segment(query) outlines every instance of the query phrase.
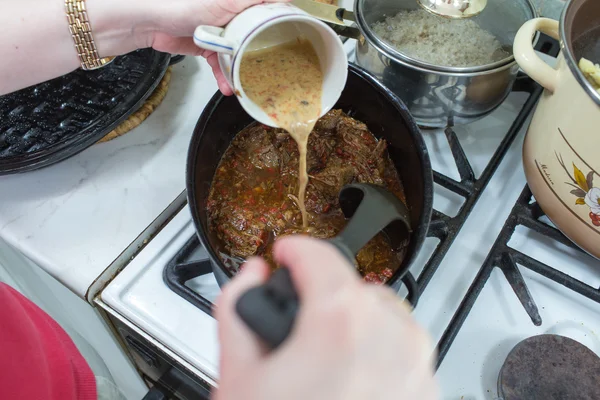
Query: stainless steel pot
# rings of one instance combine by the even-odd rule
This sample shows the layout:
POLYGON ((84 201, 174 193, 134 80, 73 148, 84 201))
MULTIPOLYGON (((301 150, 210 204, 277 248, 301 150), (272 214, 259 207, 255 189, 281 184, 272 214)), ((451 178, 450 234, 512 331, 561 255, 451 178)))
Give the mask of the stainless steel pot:
POLYGON ((418 66, 400 62, 384 53, 365 40, 358 44, 356 55, 358 64, 373 74, 405 102, 418 125, 428 127, 443 127, 456 124, 467 124, 488 115, 502 103, 510 92, 519 68, 514 61, 497 68, 487 71, 457 73, 427 69, 418 66))
MULTIPOLYGON (((512 55, 512 43, 517 32, 521 25, 538 15, 530 0, 490 0, 482 13, 471 19, 497 38, 510 55, 502 60, 486 65, 462 68, 432 65, 399 52, 373 32, 372 26, 386 17, 395 15, 402 10, 411 10, 420 8, 415 0, 356 0, 354 7, 354 18, 362 36, 358 40, 356 55, 357 64, 371 73, 403 100, 419 125, 429 127, 443 127, 449 124, 466 124, 486 116, 499 106, 509 94, 519 69, 512 55)), ((318 18, 324 14, 312 12, 318 18)), ((345 15, 342 11, 336 15, 345 15)))
POLYGON ((493 64, 464 68, 448 67, 431 65, 401 53, 377 36, 370 27, 377 22, 402 10, 411 10, 419 7, 414 0, 357 0, 355 4, 356 22, 364 38, 358 41, 356 55, 358 65, 371 72, 404 101, 419 125, 430 127, 443 127, 449 124, 464 124, 472 122, 489 114, 503 102, 510 92, 519 68, 512 55, 512 43, 520 26, 528 20, 536 17, 536 11, 529 0, 491 0, 481 14, 473 18, 480 26, 494 35, 509 52, 510 56, 493 64))

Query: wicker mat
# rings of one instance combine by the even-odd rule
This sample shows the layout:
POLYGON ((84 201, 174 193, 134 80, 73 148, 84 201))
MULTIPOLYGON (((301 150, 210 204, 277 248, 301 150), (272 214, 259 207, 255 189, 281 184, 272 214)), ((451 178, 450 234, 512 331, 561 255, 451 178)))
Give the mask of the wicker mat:
POLYGON ((115 129, 97 142, 100 143, 107 142, 125 134, 137 127, 148 118, 161 103, 167 94, 172 74, 172 67, 169 67, 166 72, 161 81, 150 97, 146 101, 143 106, 115 129))

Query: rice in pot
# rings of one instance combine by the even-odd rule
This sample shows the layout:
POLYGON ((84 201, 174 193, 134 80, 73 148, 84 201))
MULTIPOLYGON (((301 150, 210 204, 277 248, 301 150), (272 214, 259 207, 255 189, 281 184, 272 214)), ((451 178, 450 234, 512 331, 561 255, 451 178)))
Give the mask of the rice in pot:
POLYGON ((502 60, 510 55, 502 46, 495 36, 480 27, 475 21, 468 19, 454 20, 438 17, 424 10, 404 10, 392 17, 388 16, 384 21, 377 22, 372 26, 373 32, 400 52, 408 56, 430 64, 449 67, 470 67, 486 65, 502 60))

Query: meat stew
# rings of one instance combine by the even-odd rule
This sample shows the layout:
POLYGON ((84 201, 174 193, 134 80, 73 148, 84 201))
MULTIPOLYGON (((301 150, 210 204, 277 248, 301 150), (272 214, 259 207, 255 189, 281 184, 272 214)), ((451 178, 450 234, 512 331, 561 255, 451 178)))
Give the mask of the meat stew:
MULTIPOLYGON (((335 236, 345 225, 345 219, 338 202, 338 195, 343 185, 354 182, 379 184, 385 187, 406 203, 403 187, 396 170, 387 152, 386 140, 377 140, 364 124, 350 117, 339 110, 332 110, 318 121, 308 140, 307 166, 310 178, 306 194, 309 227, 307 232, 302 228, 302 217, 295 198, 298 187, 298 166, 299 152, 295 141, 285 131, 254 123, 239 132, 223 155, 213 179, 207 203, 208 227, 221 240, 223 250, 231 257, 242 259, 255 255, 260 255, 266 258, 272 268, 277 268, 271 256, 271 249, 275 239, 289 234, 306 233, 314 237, 325 239, 335 236)), ((401 248, 393 248, 383 234, 378 234, 356 256, 356 267, 368 282, 383 283, 390 278, 401 263, 408 243, 403 244, 401 248)))

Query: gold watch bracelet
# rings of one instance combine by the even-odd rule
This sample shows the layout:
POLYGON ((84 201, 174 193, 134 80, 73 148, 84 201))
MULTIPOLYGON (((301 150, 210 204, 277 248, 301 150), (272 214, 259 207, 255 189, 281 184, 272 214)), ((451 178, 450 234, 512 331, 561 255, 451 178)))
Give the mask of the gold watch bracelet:
POLYGON ((65 0, 65 9, 70 31, 74 42, 74 46, 77 52, 82 70, 94 70, 102 67, 113 61, 114 57, 100 58, 94 40, 91 27, 87 13, 85 0, 65 0))

